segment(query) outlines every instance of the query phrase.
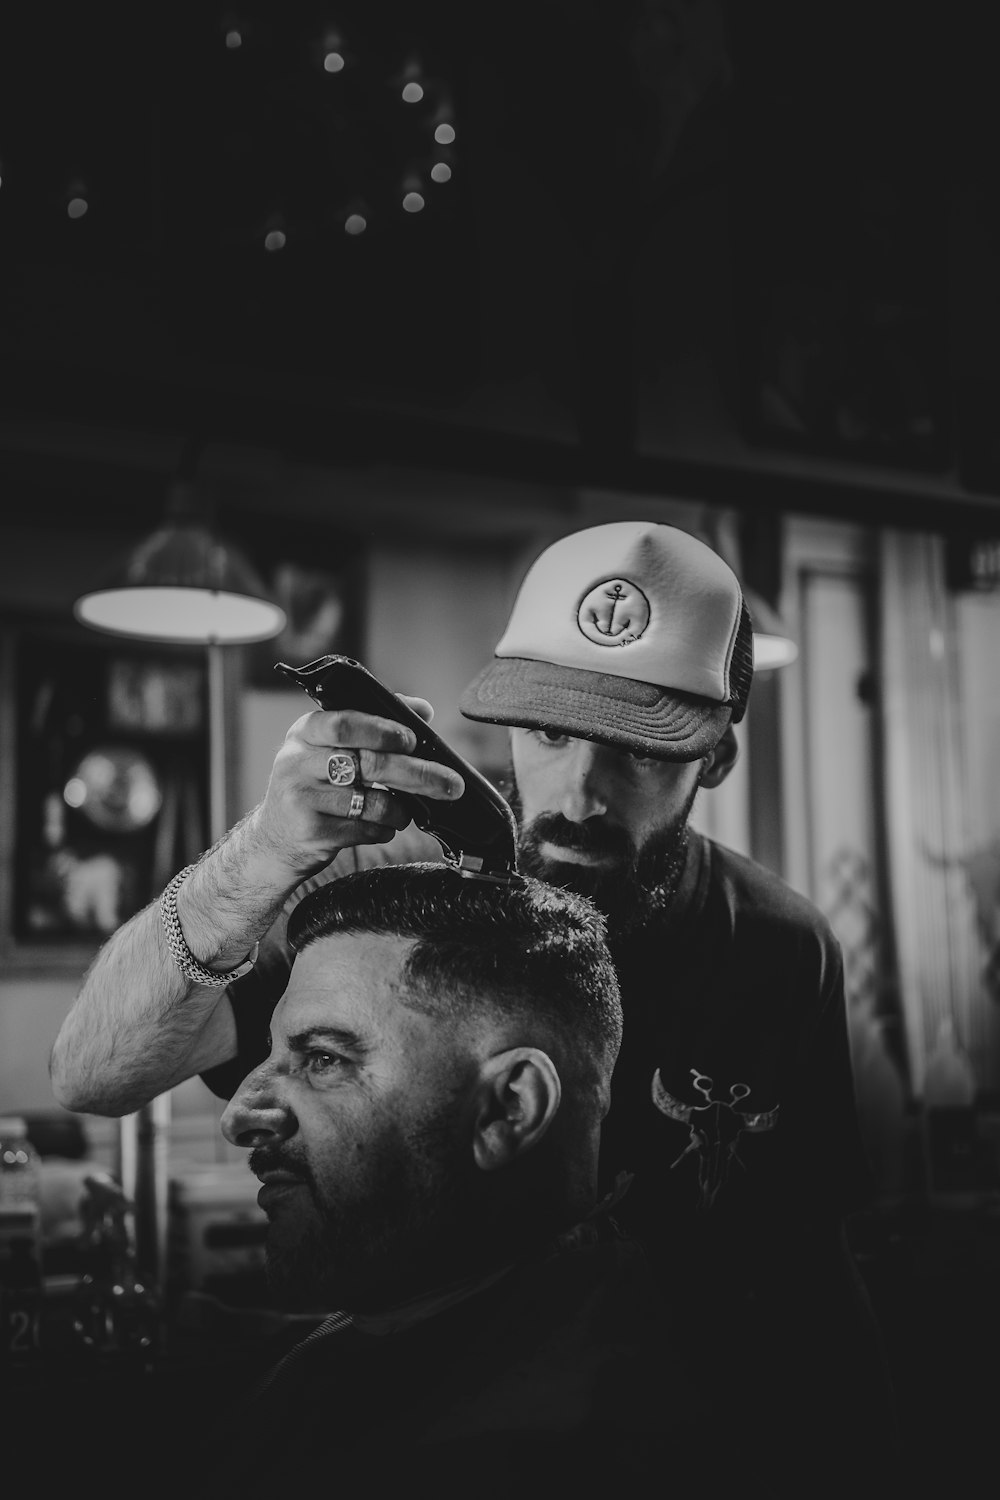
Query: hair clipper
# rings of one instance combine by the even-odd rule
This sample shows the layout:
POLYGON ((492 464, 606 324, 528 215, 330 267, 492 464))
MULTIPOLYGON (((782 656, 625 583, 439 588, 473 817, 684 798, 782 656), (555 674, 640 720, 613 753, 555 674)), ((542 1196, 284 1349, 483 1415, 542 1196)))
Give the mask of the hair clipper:
POLYGON ((322 710, 356 710, 394 720, 412 729, 417 741, 413 754, 456 770, 463 778, 466 790, 456 802, 447 803, 412 793, 396 793, 412 806, 413 823, 436 838, 448 859, 463 875, 505 882, 518 878, 516 867, 517 827, 511 807, 493 785, 471 764, 443 741, 426 722, 357 660, 343 655, 325 655, 299 668, 278 661, 273 668, 300 686, 322 710))

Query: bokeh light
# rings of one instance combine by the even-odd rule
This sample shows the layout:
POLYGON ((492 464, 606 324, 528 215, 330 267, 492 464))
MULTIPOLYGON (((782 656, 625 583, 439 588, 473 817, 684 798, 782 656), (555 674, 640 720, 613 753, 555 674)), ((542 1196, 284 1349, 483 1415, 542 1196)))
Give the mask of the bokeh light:
POLYGON ((67 205, 67 215, 72 219, 81 219, 88 211, 89 204, 85 198, 78 196, 74 196, 69 201, 67 205))
POLYGON ((345 65, 345 60, 342 54, 335 50, 329 52, 325 55, 323 64, 324 70, 330 73, 338 73, 344 69, 345 65))
POLYGON ((401 96, 404 101, 408 103, 415 103, 420 101, 424 96, 424 90, 421 84, 415 81, 411 80, 404 85, 401 96))
POLYGON ((367 220, 363 215, 357 212, 352 212, 346 217, 344 225, 345 232, 350 235, 354 236, 362 234, 367 227, 367 220))
POLYGON ((87 791, 86 785, 80 777, 71 777, 67 782, 64 789, 64 800, 71 808, 80 808, 86 799, 87 791))
POLYGON ((438 183, 443 183, 449 181, 452 175, 452 169, 446 162, 437 162, 431 168, 430 175, 433 180, 438 183))
POLYGON ((438 144, 449 145, 453 143, 456 137, 456 133, 453 126, 450 123, 442 122, 435 127, 434 135, 434 139, 438 144))
POLYGON ((280 230, 272 230, 265 235, 264 244, 265 249, 270 252, 277 251, 285 247, 286 242, 286 236, 284 232, 280 230))
POLYGON ((422 195, 416 191, 412 190, 405 193, 402 201, 402 205, 405 211, 409 213, 416 213, 421 211, 425 205, 425 201, 422 195))

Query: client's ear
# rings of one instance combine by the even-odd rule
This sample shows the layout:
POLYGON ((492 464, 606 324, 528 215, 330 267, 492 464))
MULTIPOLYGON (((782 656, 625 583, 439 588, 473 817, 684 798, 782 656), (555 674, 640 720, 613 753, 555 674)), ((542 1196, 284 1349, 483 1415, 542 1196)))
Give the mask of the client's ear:
POLYGON ((487 1171, 502 1167, 536 1145, 542 1139, 557 1111, 561 1097, 561 1083, 555 1065, 546 1053, 536 1048, 521 1047, 508 1050, 491 1057, 481 1070, 474 1126, 473 1151, 476 1165, 487 1171))

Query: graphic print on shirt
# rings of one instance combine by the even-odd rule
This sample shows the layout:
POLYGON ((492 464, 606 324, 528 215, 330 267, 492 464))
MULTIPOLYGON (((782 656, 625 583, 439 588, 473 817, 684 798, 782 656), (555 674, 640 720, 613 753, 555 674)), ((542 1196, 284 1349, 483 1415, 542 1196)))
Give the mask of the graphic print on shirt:
POLYGON ((686 1105, 665 1090, 658 1067, 653 1076, 651 1089, 653 1104, 668 1118, 689 1126, 689 1141, 683 1152, 671 1165, 671 1169, 694 1152, 698 1159, 699 1209, 708 1209, 713 1205, 734 1161, 741 1164, 737 1148, 743 1132, 762 1133, 775 1128, 780 1106, 757 1113, 736 1109, 737 1104, 746 1099, 752 1090, 744 1083, 736 1083, 730 1086, 728 1101, 712 1099, 713 1079, 694 1068, 690 1069, 695 1088, 707 1102, 700 1104, 686 1105))

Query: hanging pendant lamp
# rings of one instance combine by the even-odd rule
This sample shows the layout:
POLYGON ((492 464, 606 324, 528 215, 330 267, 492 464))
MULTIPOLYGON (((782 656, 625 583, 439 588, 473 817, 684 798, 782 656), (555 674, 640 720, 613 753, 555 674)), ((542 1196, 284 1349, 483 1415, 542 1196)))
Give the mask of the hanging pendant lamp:
POLYGON ((743 591, 753 630, 753 659, 755 672, 771 670, 789 665, 798 658, 798 647, 775 609, 755 590, 745 587, 743 591))
POLYGON ((218 535, 192 482, 179 478, 169 488, 163 524, 129 553, 124 562, 104 584, 77 598, 73 613, 82 624, 113 634, 175 644, 247 644, 273 638, 285 627, 286 613, 270 599, 252 564, 238 548, 218 535))

